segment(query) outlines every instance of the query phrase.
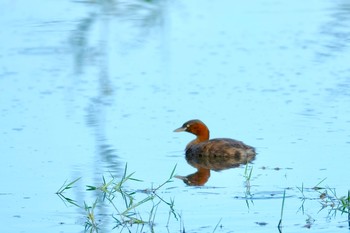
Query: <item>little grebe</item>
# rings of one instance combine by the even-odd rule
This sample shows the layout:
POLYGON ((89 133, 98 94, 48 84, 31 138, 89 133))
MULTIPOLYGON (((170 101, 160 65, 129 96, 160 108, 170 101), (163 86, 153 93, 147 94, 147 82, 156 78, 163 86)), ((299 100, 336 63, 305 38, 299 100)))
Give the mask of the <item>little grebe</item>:
POLYGON ((209 140, 209 131, 206 125, 201 120, 190 120, 183 124, 183 126, 173 131, 176 132, 181 132, 185 131, 198 136, 186 146, 186 160, 190 164, 198 169, 208 169, 217 171, 230 168, 237 167, 241 164, 245 164, 253 160, 256 154, 255 148, 247 145, 240 141, 228 138, 218 138, 209 140))

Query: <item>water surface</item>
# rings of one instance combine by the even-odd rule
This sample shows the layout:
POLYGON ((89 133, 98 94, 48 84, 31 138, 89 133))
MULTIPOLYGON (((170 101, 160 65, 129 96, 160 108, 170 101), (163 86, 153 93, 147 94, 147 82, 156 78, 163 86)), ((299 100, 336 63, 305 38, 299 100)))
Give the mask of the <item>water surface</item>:
MULTIPOLYGON (((348 215, 322 206, 334 196, 331 191, 335 191, 338 197, 346 196, 350 188, 348 184, 350 140, 350 99, 349 4, 345 1, 299 1, 281 2, 270 0, 247 3, 240 1, 140 1, 117 1, 13 2, 3 0, 0 18, 3 28, 0 38, 0 103, 2 178, 0 193, 2 227, 4 232, 83 232, 87 213, 81 208, 65 204, 54 194, 66 180, 71 181, 82 178, 65 194, 80 205, 92 205, 98 194, 86 190, 86 185, 101 185, 102 178, 121 177, 126 163, 129 171, 144 182, 131 182, 126 184, 127 189, 137 192, 138 201, 148 195, 141 190, 156 187, 167 180, 176 164, 176 175, 188 175, 196 170, 185 162, 183 148, 194 137, 189 134, 176 134, 171 132, 188 120, 198 118, 205 122, 211 130, 211 137, 231 137, 256 147, 258 155, 248 169, 253 169, 248 193, 244 167, 213 173, 204 187, 189 187, 176 178, 157 192, 165 200, 174 199, 175 209, 181 218, 168 220, 168 206, 161 204, 155 217, 155 232, 180 232, 240 232, 253 231, 278 232, 277 225, 280 219, 284 191, 283 232, 349 232, 348 215), (319 199, 325 191, 329 199, 319 199), (317 185, 325 189, 318 190, 310 189, 317 185)), ((97 206, 95 213, 103 232, 111 232, 115 224, 112 217, 113 211, 107 203, 97 206)), ((148 203, 139 207, 139 213, 147 216, 152 206, 148 203)), ((147 225, 130 228, 132 232, 152 231, 147 225)), ((128 231, 118 228, 113 231, 128 231)))

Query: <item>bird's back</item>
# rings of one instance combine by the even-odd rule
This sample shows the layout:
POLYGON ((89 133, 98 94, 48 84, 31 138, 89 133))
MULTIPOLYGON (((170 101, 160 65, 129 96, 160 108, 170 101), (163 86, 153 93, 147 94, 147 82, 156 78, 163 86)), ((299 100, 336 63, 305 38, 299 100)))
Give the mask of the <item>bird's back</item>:
POLYGON ((193 166, 198 167, 204 167, 213 170, 221 170, 239 166, 241 164, 245 164, 251 161, 255 158, 256 153, 254 148, 243 143, 243 142, 232 139, 226 138, 217 138, 191 145, 186 151, 186 158, 189 163, 193 166))

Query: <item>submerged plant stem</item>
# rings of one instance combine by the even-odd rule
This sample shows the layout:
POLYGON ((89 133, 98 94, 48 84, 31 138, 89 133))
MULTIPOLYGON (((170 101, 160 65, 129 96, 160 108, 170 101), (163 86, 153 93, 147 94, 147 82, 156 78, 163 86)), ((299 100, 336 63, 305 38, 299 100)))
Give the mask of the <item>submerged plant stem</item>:
POLYGON ((218 223, 217 223, 213 231, 213 233, 215 232, 221 222, 222 218, 221 217, 218 223))
POLYGON ((286 191, 284 190, 282 202, 281 213, 279 222, 278 227, 278 228, 281 233, 282 223, 282 222, 284 210, 285 199, 285 195, 286 191))

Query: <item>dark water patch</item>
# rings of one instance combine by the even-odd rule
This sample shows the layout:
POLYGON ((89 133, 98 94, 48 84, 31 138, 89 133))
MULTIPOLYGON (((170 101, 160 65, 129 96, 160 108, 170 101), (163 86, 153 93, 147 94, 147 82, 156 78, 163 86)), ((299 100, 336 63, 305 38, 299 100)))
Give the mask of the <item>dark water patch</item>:
POLYGON ((11 193, 0 193, 1 196, 10 195, 14 195, 11 193))
POLYGON ((284 192, 282 191, 260 191, 259 192, 255 192, 248 197, 246 196, 234 196, 235 199, 246 200, 271 200, 276 199, 291 198, 295 198, 295 195, 286 195, 284 198, 284 192))
POLYGON ((25 128, 12 128, 13 131, 21 131, 25 128))
POLYGON ((284 170, 293 170, 293 168, 285 168, 275 167, 273 168, 269 167, 263 166, 258 169, 267 170, 273 170, 277 171, 284 170))
POLYGON ((269 224, 266 222, 255 222, 256 224, 260 226, 265 226, 269 224))

